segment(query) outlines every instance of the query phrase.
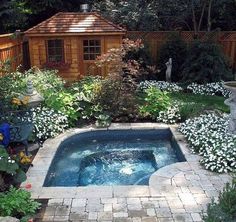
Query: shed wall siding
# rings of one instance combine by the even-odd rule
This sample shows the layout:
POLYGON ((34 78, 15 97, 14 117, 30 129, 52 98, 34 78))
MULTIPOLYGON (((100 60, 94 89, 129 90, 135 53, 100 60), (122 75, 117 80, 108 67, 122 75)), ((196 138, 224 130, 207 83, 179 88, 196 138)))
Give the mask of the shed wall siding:
POLYGON ((109 49, 113 48, 118 47, 122 44, 122 36, 64 36, 52 37, 29 37, 29 48, 30 54, 31 66, 35 66, 40 68, 44 68, 44 66, 47 61, 47 54, 46 41, 50 39, 56 39, 56 38, 64 40, 64 51, 65 63, 69 64, 69 68, 59 70, 59 75, 65 79, 69 81, 75 81, 81 78, 86 75, 103 75, 103 76, 107 74, 107 70, 105 68, 101 69, 96 67, 93 61, 85 61, 83 57, 83 40, 90 39, 97 39, 101 40, 101 54, 106 53, 109 49))

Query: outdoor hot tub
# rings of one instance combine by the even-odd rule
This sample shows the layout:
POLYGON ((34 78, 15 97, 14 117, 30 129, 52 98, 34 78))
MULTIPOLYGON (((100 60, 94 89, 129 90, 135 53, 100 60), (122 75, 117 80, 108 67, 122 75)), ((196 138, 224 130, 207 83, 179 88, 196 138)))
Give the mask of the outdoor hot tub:
POLYGON ((60 144, 50 166, 43 187, 73 187, 94 185, 98 186, 115 185, 148 185, 150 176, 156 171, 163 167, 178 162, 182 162, 186 160, 169 129, 155 129, 143 130, 139 129, 133 130, 97 130, 79 133, 68 138, 60 144))

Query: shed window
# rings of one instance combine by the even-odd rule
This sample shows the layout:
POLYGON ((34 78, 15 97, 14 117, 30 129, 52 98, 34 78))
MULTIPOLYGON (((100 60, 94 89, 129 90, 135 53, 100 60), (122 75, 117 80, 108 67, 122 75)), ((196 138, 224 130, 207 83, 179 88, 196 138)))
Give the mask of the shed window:
POLYGON ((51 62, 63 62, 64 60, 64 41, 59 39, 54 39, 56 40, 48 40, 47 43, 47 49, 48 61, 51 62))
POLYGON ((101 41, 99 40, 84 40, 83 42, 84 56, 84 60, 95 60, 97 56, 101 55, 101 41))

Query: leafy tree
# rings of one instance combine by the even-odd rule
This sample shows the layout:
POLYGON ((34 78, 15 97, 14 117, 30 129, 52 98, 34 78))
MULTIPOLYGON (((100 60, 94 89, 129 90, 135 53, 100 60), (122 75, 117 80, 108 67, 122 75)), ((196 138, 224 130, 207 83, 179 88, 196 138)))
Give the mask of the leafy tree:
POLYGON ((44 20, 50 17, 56 13, 60 11, 79 11, 81 4, 86 2, 92 4, 93 0, 88 1, 82 0, 39 0, 41 1, 35 0, 2 0, 0 7, 0 33, 9 32, 13 32, 17 29, 24 30, 35 25, 44 20))
POLYGON ((157 11, 156 10, 156 5, 155 1, 145 0, 118 1, 114 0, 108 0, 104 1, 96 1, 94 5, 93 4, 93 9, 101 12, 102 14, 110 19, 115 22, 125 26, 129 30, 148 30, 150 31, 159 29, 160 25, 157 11))
POLYGON ((222 30, 236 30, 236 0, 186 0, 133 0, 127 1, 123 0, 119 1, 115 0, 59 0, 1 0, 0 11, 0 33, 12 32, 18 29, 24 30, 48 18, 59 11, 74 11, 79 12, 81 4, 88 3, 92 10, 100 11, 101 14, 116 23, 126 26, 128 30, 143 30, 147 31, 170 30, 182 29, 180 30, 194 30, 196 34, 199 30, 207 30, 209 31, 216 28, 220 28, 222 30))
POLYGON ((140 66, 139 62, 133 59, 128 59, 127 54, 131 51, 137 51, 144 46, 143 45, 140 40, 132 41, 128 39, 124 39, 122 44, 120 48, 115 48, 108 50, 108 52, 96 58, 96 65, 102 68, 106 67, 108 70, 108 75, 106 79, 102 83, 100 91, 98 91, 96 101, 95 103, 99 104, 99 106, 104 108, 104 111, 108 112, 113 118, 117 118, 124 121, 134 117, 136 113, 136 101, 135 92, 137 88, 136 80, 140 74, 140 66))
POLYGON ((214 29, 219 28, 226 31, 229 30, 236 30, 236 0, 216 0, 214 3, 213 7, 212 16, 213 17, 212 22, 212 28, 214 29))
POLYGON ((1 0, 3 1, 0 6, 0 33, 13 32, 17 29, 23 28, 28 19, 27 16, 29 12, 26 8, 25 10, 25 3, 20 1, 14 0, 1 0))

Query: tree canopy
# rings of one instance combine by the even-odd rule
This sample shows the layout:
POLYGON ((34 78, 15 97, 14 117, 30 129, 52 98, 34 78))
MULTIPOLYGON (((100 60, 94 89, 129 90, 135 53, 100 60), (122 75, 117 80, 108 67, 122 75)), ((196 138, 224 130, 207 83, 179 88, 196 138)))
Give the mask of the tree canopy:
POLYGON ((23 31, 30 27, 48 18, 59 11, 80 11, 80 4, 89 3, 91 10, 99 11, 102 15, 130 30, 156 31, 163 30, 192 30, 196 32, 206 30, 210 31, 218 28, 222 30, 236 30, 236 0, 151 0, 130 0, 128 1, 106 0, 41 0, 1 0, 0 9, 0 33, 13 32, 19 29, 23 31))

